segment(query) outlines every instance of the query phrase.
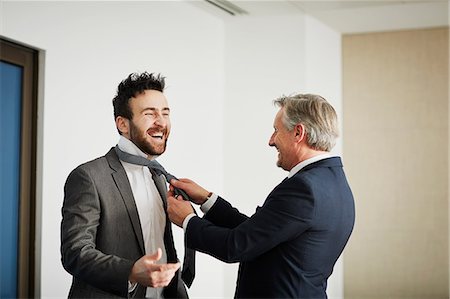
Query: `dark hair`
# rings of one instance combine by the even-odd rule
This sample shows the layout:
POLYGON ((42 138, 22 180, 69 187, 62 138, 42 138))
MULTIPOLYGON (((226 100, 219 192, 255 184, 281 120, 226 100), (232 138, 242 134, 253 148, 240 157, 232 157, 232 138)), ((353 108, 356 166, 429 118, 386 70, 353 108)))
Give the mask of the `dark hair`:
POLYGON ((133 115, 129 105, 129 101, 131 98, 143 93, 146 90, 155 90, 163 92, 165 85, 165 77, 163 77, 159 74, 145 72, 140 74, 138 73, 132 73, 124 80, 118 85, 117 91, 117 95, 113 98, 114 116, 115 120, 119 115, 128 119, 132 119, 133 115))

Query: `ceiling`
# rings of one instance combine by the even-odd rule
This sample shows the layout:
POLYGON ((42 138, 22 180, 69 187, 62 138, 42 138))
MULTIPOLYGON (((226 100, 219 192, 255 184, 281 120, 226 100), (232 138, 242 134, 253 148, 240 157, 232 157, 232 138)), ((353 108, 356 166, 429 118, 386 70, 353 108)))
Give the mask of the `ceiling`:
POLYGON ((225 20, 237 18, 264 17, 301 15, 306 14, 316 18, 337 31, 343 33, 380 31, 447 26, 449 25, 449 0, 406 0, 402 1, 390 0, 365 1, 363 0, 341 1, 336 0, 332 1, 314 0, 307 1, 297 0, 280 0, 276 1, 254 0, 201 0, 190 2, 225 20), (237 12, 233 15, 225 10, 233 11, 232 5, 246 12, 242 13, 237 12), (222 9, 217 7, 223 4, 232 6, 222 9))

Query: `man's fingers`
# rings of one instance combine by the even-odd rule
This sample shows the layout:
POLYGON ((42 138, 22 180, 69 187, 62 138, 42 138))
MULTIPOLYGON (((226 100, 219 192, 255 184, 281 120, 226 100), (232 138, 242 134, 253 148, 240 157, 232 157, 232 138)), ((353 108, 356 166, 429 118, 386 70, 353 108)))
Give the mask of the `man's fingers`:
POLYGON ((183 189, 184 190, 188 188, 194 182, 191 180, 186 178, 182 178, 177 180, 176 179, 172 179, 170 182, 170 184, 177 188, 183 189))
POLYGON ((180 195, 176 195, 174 196, 176 200, 184 200, 183 196, 179 194, 180 195))
POLYGON ((180 267, 180 263, 176 263, 160 264, 155 264, 153 263, 149 265, 149 270, 150 268, 151 273, 155 273, 157 275, 161 275, 161 273, 171 273, 169 272, 175 273, 180 267))
POLYGON ((193 181, 187 178, 180 178, 179 181, 185 183, 189 183, 193 182, 193 181))
POLYGON ((158 267, 159 265, 159 269, 157 269, 157 271, 164 272, 168 272, 173 271, 173 272, 177 271, 180 267, 180 263, 170 263, 166 264, 157 264, 158 267))
POLYGON ((172 206, 176 204, 176 198, 172 196, 168 197, 167 200, 168 210, 171 210, 172 206))
POLYGON ((183 182, 179 180, 174 179, 173 178, 170 182, 171 185, 178 188, 182 188, 183 184, 183 182))
POLYGON ((176 271, 180 268, 180 263, 175 263, 177 264, 171 264, 153 265, 153 269, 150 274, 150 285, 154 287, 162 287, 167 286, 175 275, 176 271))

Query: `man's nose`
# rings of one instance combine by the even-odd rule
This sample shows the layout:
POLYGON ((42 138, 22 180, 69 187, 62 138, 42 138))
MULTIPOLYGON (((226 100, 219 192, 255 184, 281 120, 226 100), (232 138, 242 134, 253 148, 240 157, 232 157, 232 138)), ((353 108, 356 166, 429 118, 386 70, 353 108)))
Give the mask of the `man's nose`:
POLYGON ((275 146, 274 139, 274 134, 272 134, 269 140, 269 141, 268 145, 271 146, 275 146))
POLYGON ((159 114, 157 114, 155 118, 155 124, 159 126, 164 127, 167 125, 167 121, 164 117, 163 115, 159 114))

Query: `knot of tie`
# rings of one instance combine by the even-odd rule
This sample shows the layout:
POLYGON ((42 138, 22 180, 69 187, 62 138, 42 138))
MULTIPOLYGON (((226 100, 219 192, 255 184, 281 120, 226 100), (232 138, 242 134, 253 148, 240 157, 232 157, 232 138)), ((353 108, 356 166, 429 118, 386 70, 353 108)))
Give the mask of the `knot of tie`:
MULTIPOLYGON (((179 180, 175 176, 167 172, 161 164, 155 160, 149 160, 143 157, 135 155, 130 154, 121 150, 116 145, 115 150, 120 160, 128 163, 137 165, 146 166, 158 176, 163 175, 165 179, 169 184, 172 179, 179 180)), ((174 192, 176 196, 181 195, 184 200, 191 201, 190 197, 183 190, 178 188, 174 188, 174 192)))

